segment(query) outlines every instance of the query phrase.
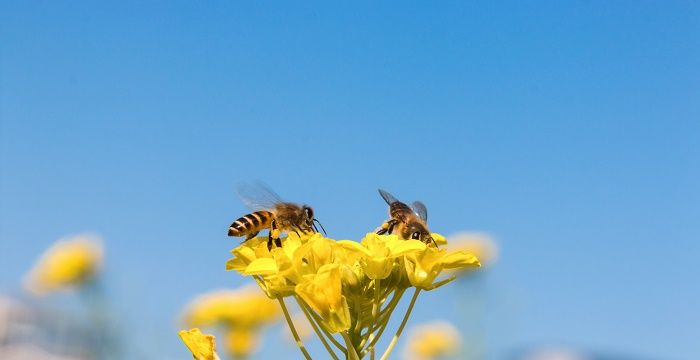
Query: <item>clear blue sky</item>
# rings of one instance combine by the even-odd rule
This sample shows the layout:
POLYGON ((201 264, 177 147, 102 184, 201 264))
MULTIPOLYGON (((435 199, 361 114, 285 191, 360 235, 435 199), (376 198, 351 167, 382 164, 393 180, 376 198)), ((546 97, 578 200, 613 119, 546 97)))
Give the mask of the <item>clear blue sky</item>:
MULTIPOLYGON (((154 358, 188 358, 176 336, 174 318, 194 293, 243 284, 245 279, 222 270, 229 251, 238 241, 225 237, 228 224, 246 210, 234 194, 235 183, 262 178, 287 199, 311 203, 333 238, 359 238, 384 218, 385 208, 375 189, 381 185, 400 198, 423 200, 430 208, 432 229, 447 235, 462 230, 484 230, 497 238, 503 250, 499 263, 473 292, 455 286, 421 299, 415 322, 436 317, 457 319, 462 296, 481 298, 490 358, 501 358, 514 349, 535 345, 562 344, 591 351, 663 359, 693 360, 700 355, 700 286, 700 149, 700 7, 697 2, 598 1, 543 2, 335 3, 125 2, 114 3, 2 1, 0 11, 0 292, 17 293, 22 275, 45 247, 64 235, 93 230, 107 239, 107 285, 124 320, 133 323, 133 340, 154 358)), ((285 346, 264 349, 263 356, 271 358, 295 349, 285 346)), ((267 344, 278 341, 277 330, 267 344)))

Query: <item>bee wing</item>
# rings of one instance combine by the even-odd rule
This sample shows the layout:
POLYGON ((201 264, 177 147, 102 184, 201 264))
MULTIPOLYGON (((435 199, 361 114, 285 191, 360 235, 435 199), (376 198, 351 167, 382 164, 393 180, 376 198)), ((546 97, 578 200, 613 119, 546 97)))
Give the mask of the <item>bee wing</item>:
POLYGON ((379 192, 382 198, 390 205, 393 203, 398 202, 398 200, 393 196, 389 193, 381 189, 378 189, 379 192))
POLYGON ((276 204, 284 202, 279 195, 278 195, 264 183, 259 181, 251 183, 245 183, 237 185, 237 193, 243 203, 249 208, 254 211, 261 210, 268 210, 274 208, 276 204))
POLYGON ((427 217, 428 213, 427 212, 427 208, 423 203, 419 201, 414 201, 411 206, 414 211, 422 220, 427 222, 427 217))

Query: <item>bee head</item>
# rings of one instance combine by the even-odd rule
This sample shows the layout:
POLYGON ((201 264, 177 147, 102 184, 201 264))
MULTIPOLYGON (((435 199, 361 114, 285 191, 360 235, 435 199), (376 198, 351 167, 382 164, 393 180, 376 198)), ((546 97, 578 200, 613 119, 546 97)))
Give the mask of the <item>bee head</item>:
POLYGON ((305 204, 302 208, 303 215, 302 216, 302 222, 306 228, 307 229, 312 229, 314 217, 314 213, 312 208, 306 205, 305 204))
POLYGON ((422 224, 418 222, 412 222, 408 224, 404 233, 404 238, 414 240, 418 240, 427 244, 434 242, 430 233, 428 229, 422 224))

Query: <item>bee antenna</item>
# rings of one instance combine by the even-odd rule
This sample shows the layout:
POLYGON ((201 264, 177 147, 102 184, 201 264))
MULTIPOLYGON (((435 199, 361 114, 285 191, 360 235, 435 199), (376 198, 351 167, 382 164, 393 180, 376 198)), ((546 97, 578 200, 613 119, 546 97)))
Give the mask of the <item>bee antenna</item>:
POLYGON ((318 223, 318 224, 321 228, 325 236, 326 235, 327 237, 327 234, 324 227, 323 226, 318 219, 314 218, 313 221, 317 223, 318 223))
POLYGON ((435 246, 437 250, 438 246, 438 245, 432 236, 431 235, 430 239, 435 246))

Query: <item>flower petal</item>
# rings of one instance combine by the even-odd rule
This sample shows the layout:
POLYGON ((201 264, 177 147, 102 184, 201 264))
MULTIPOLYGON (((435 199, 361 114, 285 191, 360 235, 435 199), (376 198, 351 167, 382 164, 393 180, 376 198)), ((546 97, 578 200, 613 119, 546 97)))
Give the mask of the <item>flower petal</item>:
POLYGON ((372 254, 369 249, 357 242, 349 240, 341 240, 336 242, 342 247, 348 250, 353 251, 359 252, 367 256, 372 256, 372 254))
POLYGON ((274 274, 278 272, 278 268, 276 263, 274 259, 270 258, 258 258, 248 265, 245 270, 245 275, 269 275, 274 274))
POLYGON ((390 245, 391 255, 397 257, 406 255, 410 253, 422 251, 426 248, 426 244, 418 240, 400 240, 390 245))
POLYGON ((480 263, 478 259, 472 254, 466 253, 462 251, 452 253, 448 254, 442 258, 442 263, 444 267, 449 269, 452 268, 479 267, 480 267, 480 263))
POLYGON ((196 360, 212 360, 219 359, 215 352, 215 338, 211 335, 202 334, 199 328, 195 328, 190 330, 182 330, 178 333, 181 339, 190 351, 196 360))

